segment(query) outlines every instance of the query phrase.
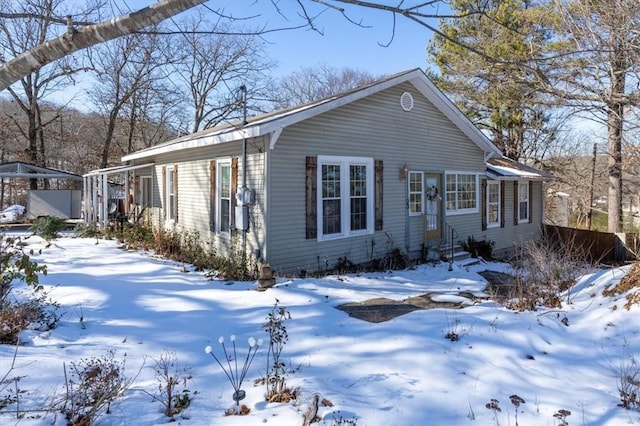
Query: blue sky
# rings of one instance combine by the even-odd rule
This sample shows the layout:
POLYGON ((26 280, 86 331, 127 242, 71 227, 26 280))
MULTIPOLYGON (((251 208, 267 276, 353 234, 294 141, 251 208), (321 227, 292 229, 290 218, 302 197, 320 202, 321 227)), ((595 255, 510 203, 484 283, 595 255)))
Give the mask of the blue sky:
MULTIPOLYGON (((374 75, 389 74, 413 68, 426 69, 427 65, 426 47, 432 33, 424 27, 404 17, 397 17, 394 31, 393 15, 388 12, 359 7, 348 8, 346 12, 349 18, 356 22, 361 22, 362 27, 350 22, 339 12, 306 0, 307 12, 316 17, 318 29, 324 34, 306 29, 272 33, 265 35, 264 39, 269 42, 268 49, 269 56, 278 62, 278 68, 274 70, 277 75, 287 74, 303 67, 316 65, 320 63, 331 65, 339 68, 348 67, 370 72, 374 75)), ((279 28, 296 25, 303 22, 297 2, 290 0, 280 2, 281 12, 288 20, 279 15, 271 3, 266 1, 256 2, 247 0, 235 1, 208 1, 209 6, 223 6, 226 12, 231 13, 235 16, 252 16, 258 14, 262 15, 249 23, 268 23, 270 28, 279 28)), ((434 12, 433 7, 424 12, 434 12)))
MULTIPOLYGON (((392 13, 361 7, 350 7, 345 11, 348 18, 360 25, 351 22, 339 12, 310 0, 302 0, 308 14, 315 17, 315 23, 319 31, 304 29, 271 32, 263 35, 269 59, 277 63, 271 74, 276 77, 289 74, 304 67, 313 67, 322 64, 339 68, 348 67, 367 72, 375 76, 387 75, 415 68, 424 69, 428 68, 426 48, 432 33, 428 29, 404 17, 397 17, 395 29, 392 13)), ((241 19, 235 23, 249 28, 264 27, 270 29, 278 29, 298 26, 304 23, 298 3, 293 0, 279 0, 280 14, 269 0, 210 0, 203 6, 198 6, 204 13, 208 12, 207 7, 241 19)), ((71 105, 82 105, 84 93, 88 82, 79 81, 76 86, 69 87, 64 94, 58 93, 51 95, 50 100, 63 103, 72 98, 71 105)), ((155 2, 151 0, 110 0, 115 15, 141 9, 155 2)), ((424 13, 436 12, 434 8, 425 8, 424 13)), ((439 6, 440 13, 448 11, 443 6, 439 6)))
MULTIPOLYGON (((272 71, 273 78, 287 75, 304 67, 314 67, 322 64, 338 68, 347 67, 367 72, 375 76, 387 75, 415 68, 424 69, 428 67, 426 48, 432 34, 428 29, 404 17, 397 16, 395 28, 392 13, 361 7, 351 6, 345 8, 346 18, 338 11, 311 0, 301 0, 309 16, 313 16, 318 31, 303 29, 270 32, 261 36, 265 42, 268 58, 277 64, 272 71)), ((237 20, 236 24, 249 28, 264 27, 268 29, 278 29, 300 26, 305 22, 297 1, 291 0, 276 0, 279 10, 268 0, 210 0, 198 8, 206 14, 212 9, 221 11, 225 14, 244 19, 237 20)), ((85 91, 90 82, 76 79, 76 85, 66 88, 64 93, 52 93, 48 100, 58 103, 65 103, 71 100, 70 106, 82 106, 85 91)), ((114 16, 138 10, 158 0, 110 0, 114 16)), ((426 13, 447 12, 445 6, 439 4, 438 9, 431 7, 421 10, 426 13)), ((394 1, 382 1, 378 3, 398 4, 394 1)), ((168 25, 172 26, 172 21, 167 21, 168 25)), ((432 24, 437 27, 435 19, 432 24)))

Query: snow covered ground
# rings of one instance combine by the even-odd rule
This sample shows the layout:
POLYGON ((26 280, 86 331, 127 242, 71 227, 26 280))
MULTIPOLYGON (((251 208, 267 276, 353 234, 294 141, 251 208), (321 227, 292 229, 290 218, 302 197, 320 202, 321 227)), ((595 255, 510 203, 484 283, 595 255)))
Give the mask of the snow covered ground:
MULTIPOLYGON (((182 265, 155 258, 148 253, 124 251, 113 241, 65 237, 54 241, 49 248, 36 236, 28 240, 38 262, 48 266, 48 274, 40 279, 65 314, 57 328, 46 332, 31 331, 24 334, 27 344, 20 347, 12 377, 19 376, 20 404, 7 407, 0 416, 0 424, 41 425, 65 425, 62 415, 29 410, 42 409, 65 394, 63 365, 100 356, 114 350, 116 360, 126 360, 126 375, 136 378, 123 397, 112 406, 112 412, 99 418, 99 425, 152 425, 168 423, 160 403, 152 398, 158 387, 153 366, 163 353, 175 352, 179 365, 190 369, 193 378, 188 387, 194 396, 190 407, 175 419, 180 425, 299 425, 315 393, 334 405, 321 406, 318 413, 324 425, 514 425, 516 418, 510 395, 517 395, 526 401, 518 408, 518 425, 560 425, 555 413, 562 409, 572 411, 566 419, 569 425, 611 425, 640 424, 640 412, 621 409, 616 377, 635 355, 640 362, 640 308, 624 309, 624 299, 604 298, 601 290, 620 280, 628 269, 598 270, 582 279, 572 290, 571 302, 558 309, 516 313, 488 300, 459 310, 437 309, 415 311, 378 324, 354 319, 335 306, 382 296, 398 300, 426 293, 456 294, 460 291, 482 292, 487 282, 477 273, 486 269, 504 270, 506 265, 494 263, 447 271, 447 265, 425 266, 405 271, 297 279, 278 279, 276 287, 259 293, 255 283, 208 280, 200 272, 186 272, 182 265), (234 406, 232 388, 223 371, 205 351, 207 344, 221 357, 220 335, 229 344, 231 335, 237 336, 239 358, 244 359, 250 337, 268 339, 262 327, 276 300, 292 314, 285 324, 290 337, 281 357, 290 369, 286 382, 300 391, 298 401, 285 404, 264 402, 264 385, 254 386, 254 380, 265 374, 267 345, 260 348, 243 384, 250 413, 245 416, 224 416, 225 411, 234 406), (500 412, 485 408, 492 399, 499 401, 500 412), (451 330, 461 337, 456 342, 444 337, 451 330), (26 412, 26 419, 16 420, 15 409, 26 412)), ((9 369, 15 348, 0 344, 0 377, 9 369)))
POLYGON ((1 211, 0 212, 0 223, 10 223, 18 220, 24 213, 26 207, 19 205, 12 205, 1 211))

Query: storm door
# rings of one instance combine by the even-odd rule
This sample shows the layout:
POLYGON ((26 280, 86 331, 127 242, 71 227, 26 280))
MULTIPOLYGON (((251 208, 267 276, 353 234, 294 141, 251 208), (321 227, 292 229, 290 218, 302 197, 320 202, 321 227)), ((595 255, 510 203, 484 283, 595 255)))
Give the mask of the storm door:
POLYGON ((442 217, 441 179, 441 175, 426 173, 425 176, 425 239, 428 240, 441 239, 442 217))

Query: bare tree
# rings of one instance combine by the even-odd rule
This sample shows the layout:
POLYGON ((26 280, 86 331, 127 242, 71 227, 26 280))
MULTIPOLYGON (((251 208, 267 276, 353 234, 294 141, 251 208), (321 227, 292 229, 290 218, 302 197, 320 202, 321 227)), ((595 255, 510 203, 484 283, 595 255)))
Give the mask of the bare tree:
POLYGON ((557 178, 549 185, 548 189, 556 193, 567 193, 571 215, 577 227, 589 227, 592 214, 592 203, 605 197, 607 192, 606 182, 607 154, 602 150, 597 151, 595 159, 595 169, 593 164, 594 158, 592 150, 594 142, 593 136, 585 133, 568 133, 560 140, 564 143, 555 145, 560 149, 549 156, 545 162, 546 167, 557 178))
POLYGON ((313 67, 306 67, 278 79, 271 89, 271 99, 272 109, 278 109, 305 104, 372 82, 380 78, 367 72, 349 68, 340 69, 324 64, 313 67))
MULTIPOLYGON (((58 18, 57 22, 61 24, 66 23, 68 28, 67 34, 39 45, 23 53, 0 66, 0 90, 4 89, 30 72, 76 51, 116 38, 137 32, 150 25, 160 22, 206 1, 207 0, 161 0, 151 6, 113 20, 109 20, 96 24, 76 21, 72 19, 58 18)), ((398 18, 407 19, 422 26, 427 30, 435 34, 439 34, 481 55, 487 56, 487 54, 452 38, 440 31, 433 22, 434 18, 455 18, 460 16, 451 14, 446 6, 449 0, 421 0, 403 1, 394 6, 380 2, 373 2, 361 0, 298 0, 295 4, 296 10, 287 17, 276 1, 271 1, 271 5, 286 19, 296 19, 298 23, 284 28, 271 28, 265 23, 258 30, 241 33, 257 35, 279 30, 307 28, 321 33, 323 31, 316 25, 317 17, 328 11, 337 13, 355 25, 366 27, 368 25, 360 19, 352 17, 352 12, 357 9, 375 10, 391 16, 389 37, 385 44, 392 44, 394 37, 398 18)), ((484 2, 477 2, 462 15, 483 14, 485 6, 484 2)), ((15 18, 20 15, 0 11, 0 18, 15 18)), ((216 16, 225 17, 224 10, 211 10, 216 16)), ((260 20, 260 14, 241 18, 260 20)), ((208 30, 213 34, 222 34, 215 30, 208 30)))
MULTIPOLYGON (((46 166, 46 145, 45 128, 55 119, 56 114, 44 115, 40 104, 49 93, 63 89, 70 81, 68 77, 83 67, 72 57, 68 56, 45 69, 37 69, 23 76, 18 87, 8 89, 10 95, 26 117, 26 123, 14 119, 14 124, 18 126, 28 143, 27 153, 29 162, 42 166, 46 166)), ((17 15, 25 14, 26 18, 14 19, 0 18, 0 47, 11 54, 16 54, 43 44, 57 29, 55 14, 61 8, 62 0, 35 0, 28 3, 8 3, 5 10, 17 15), (38 19, 33 18, 32 14, 38 14, 38 19)), ((32 189, 37 188, 37 181, 33 178, 30 185, 32 189)), ((85 10, 82 16, 89 14, 93 10, 85 10)), ((49 182, 45 180, 45 185, 49 182)))
POLYGON ((545 60, 545 67, 552 63, 551 71, 539 74, 538 82, 550 92, 564 100, 565 104, 585 113, 591 118, 605 125, 607 130, 608 176, 608 231, 620 233, 623 229, 622 199, 623 195, 622 150, 627 114, 640 104, 640 94, 638 88, 640 81, 640 35, 637 30, 640 26, 640 2, 623 0, 575 0, 570 2, 555 1, 558 17, 557 36, 554 48, 545 60))
POLYGON ((248 103, 263 97, 262 88, 266 79, 264 73, 274 65, 263 56, 264 42, 255 35, 244 35, 242 30, 233 30, 229 23, 219 21, 215 23, 208 20, 201 14, 180 25, 182 34, 178 37, 179 45, 178 50, 184 53, 174 64, 182 81, 180 85, 190 103, 189 110, 193 112, 192 132, 215 126, 240 109, 236 89, 243 85, 251 89, 248 93, 248 103))
POLYGON ((135 125, 142 100, 147 91, 159 91, 161 83, 166 77, 165 64, 173 62, 174 58, 169 38, 152 35, 138 35, 117 39, 101 45, 92 57, 97 76, 95 84, 89 93, 105 120, 102 153, 100 167, 107 167, 110 159, 114 159, 134 149, 135 125), (112 154, 114 138, 116 138, 116 130, 118 126, 122 127, 117 152, 112 154))

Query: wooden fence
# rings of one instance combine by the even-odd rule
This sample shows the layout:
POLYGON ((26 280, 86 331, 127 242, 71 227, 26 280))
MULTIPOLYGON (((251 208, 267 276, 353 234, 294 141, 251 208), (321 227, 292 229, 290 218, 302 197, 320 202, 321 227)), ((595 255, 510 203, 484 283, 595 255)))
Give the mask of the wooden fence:
POLYGON ((563 244, 571 244, 585 251, 589 261, 599 262, 620 263, 629 260, 637 260, 640 254, 640 234, 634 233, 612 233, 586 230, 549 225, 544 224, 544 229, 545 235, 553 241, 559 242, 563 244))

